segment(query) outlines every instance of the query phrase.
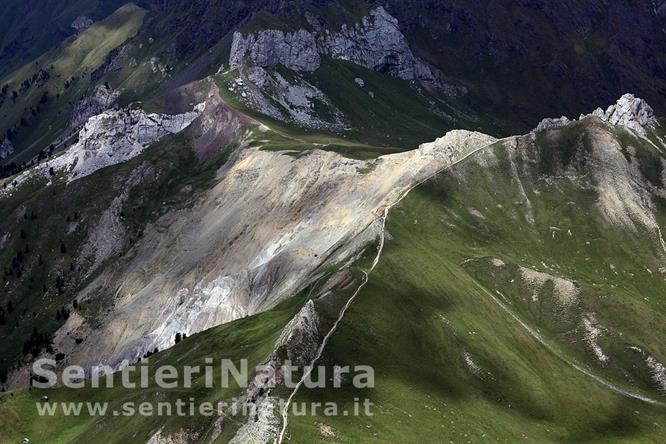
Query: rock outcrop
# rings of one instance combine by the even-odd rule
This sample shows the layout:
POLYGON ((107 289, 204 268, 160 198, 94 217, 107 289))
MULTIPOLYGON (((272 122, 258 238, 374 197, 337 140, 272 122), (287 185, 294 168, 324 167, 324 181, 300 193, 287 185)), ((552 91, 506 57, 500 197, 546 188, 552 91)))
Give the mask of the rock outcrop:
POLYGON ((384 8, 378 7, 370 11, 369 15, 363 18, 361 23, 351 26, 343 25, 339 32, 335 33, 323 32, 318 40, 320 51, 329 56, 350 61, 375 71, 386 72, 395 77, 406 80, 419 80, 434 81, 435 78, 429 66, 415 57, 405 37, 398 27, 398 20, 386 12, 384 8))
POLYGON ((242 66, 246 60, 256 67, 271 68, 281 65, 296 71, 314 71, 320 67, 322 55, 349 61, 373 70, 387 73, 400 79, 434 81, 435 77, 430 67, 414 55, 405 37, 398 27, 398 21, 381 6, 375 8, 358 23, 352 26, 344 25, 338 30, 333 31, 317 25, 311 30, 300 29, 292 33, 269 29, 245 35, 239 32, 234 33, 229 63, 232 68, 242 66))
MULTIPOLYGON (((186 128, 204 110, 204 103, 196 106, 192 111, 181 114, 167 115, 146 112, 140 109, 134 108, 107 111, 90 118, 79 132, 78 141, 66 149, 64 153, 23 172, 13 180, 16 187, 30 180, 39 178, 49 180, 56 175, 63 174, 68 183, 89 175, 100 169, 126 161, 139 155, 152 143, 169 134, 175 134, 186 128)), ((0 197, 12 192, 14 187, 0 190, 0 197)))
POLYGON ((90 17, 84 16, 79 16, 72 22, 71 27, 73 28, 79 33, 83 32, 91 26, 92 26, 94 22, 90 17))
POLYGON ((321 337, 319 330, 319 316, 316 310, 313 300, 309 300, 284 329, 276 344, 276 350, 284 346, 288 359, 295 365, 301 367, 310 363, 316 355, 317 348, 321 337))
POLYGON ((104 84, 96 86, 91 94, 84 97, 76 103, 71 113, 71 117, 66 132, 67 133, 80 128, 90 117, 97 115, 113 107, 120 95, 120 91, 115 90, 104 84))
POLYGON ((5 137, 0 145, 0 159, 4 159, 8 157, 12 154, 14 153, 14 147, 10 140, 9 139, 5 137))
MULTIPOLYGON (((275 439, 279 431, 280 422, 278 416, 279 398, 271 394, 271 388, 285 380, 283 361, 281 350, 285 351, 291 365, 300 368, 310 364, 312 359, 316 356, 322 337, 319 331, 319 317, 314 302, 311 298, 285 327, 275 345, 275 349, 262 365, 265 371, 257 374, 232 410, 255 412, 255 415, 249 415, 243 418, 244 422, 230 442, 230 444, 261 443, 269 443, 275 439)), ((212 442, 219 434, 226 419, 223 415, 215 424, 212 442)))
POLYGON ((342 113, 320 89, 298 74, 288 79, 276 71, 265 69, 259 66, 251 66, 244 69, 241 77, 234 80, 228 88, 242 102, 249 107, 275 119, 284 122, 307 128, 333 130, 337 131, 348 129, 348 125, 342 113))
POLYGON ((280 64, 295 71, 313 71, 320 67, 320 58, 314 34, 305 30, 301 30, 291 33, 278 30, 265 30, 243 36, 239 31, 234 33, 230 56, 230 66, 235 67, 240 66, 246 57, 256 66, 270 68, 274 68, 280 64))
POLYGON ((622 125, 635 131, 642 136, 646 136, 645 128, 655 123, 656 121, 653 110, 644 100, 636 97, 632 94, 624 94, 615 104, 608 107, 606 111, 598 108, 591 114, 614 125, 622 125))
POLYGON ((565 126, 571 122, 567 117, 563 116, 559 118, 545 118, 539 123, 534 131, 539 132, 548 129, 560 127, 565 126))
MULTIPOLYGON (((590 116, 596 117, 613 125, 623 126, 632 130, 642 136, 646 137, 646 129, 658 123, 651 106, 644 100, 636 97, 632 94, 626 93, 619 98, 616 103, 608 107, 605 111, 600 108, 595 109, 591 114, 581 114, 579 118, 581 120, 590 116)), ((532 132, 538 132, 543 130, 565 126, 571 122, 567 117, 563 116, 559 118, 544 118, 532 132)))
POLYGON ((193 111, 175 115, 150 114, 140 109, 111 110, 90 118, 79 133, 79 141, 62 155, 46 163, 56 171, 63 170, 67 172, 69 182, 84 177, 102 168, 125 161, 137 156, 150 144, 169 134, 178 133, 188 126, 203 111, 203 104, 196 106, 193 111))

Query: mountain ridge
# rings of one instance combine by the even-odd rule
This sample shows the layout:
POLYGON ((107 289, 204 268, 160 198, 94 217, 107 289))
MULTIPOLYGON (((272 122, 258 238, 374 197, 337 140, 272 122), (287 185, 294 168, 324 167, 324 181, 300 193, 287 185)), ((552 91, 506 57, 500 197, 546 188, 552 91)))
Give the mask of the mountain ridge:
POLYGON ((77 20, 78 34, 8 76, 7 88, 0 88, 1 151, 6 155, 0 182, 0 256, 0 335, 0 441, 189 443, 521 441, 550 442, 661 442, 666 414, 665 300, 666 132, 663 106, 666 14, 660 2, 503 1, 481 7, 474 0, 434 1, 269 0, 236 2, 156 0, 125 5, 101 21, 77 20), (193 405, 222 402, 216 415, 159 416, 95 414, 39 416, 37 408, 84 400, 119 409, 130 403, 174 403, 187 397, 193 405), (249 382, 210 387, 201 374, 191 386, 165 389, 155 381, 165 365, 184 371, 217 359, 248 360, 249 382), (32 363, 39 358, 52 358, 57 374, 74 364, 83 368, 83 388, 38 389, 32 363), (97 364, 118 384, 124 368, 136 366, 149 376, 145 387, 94 387, 89 377, 97 364), (361 399, 373 402, 373 415, 330 415, 320 410, 301 417, 291 407, 319 404, 352 411, 361 399), (376 384, 355 387, 352 374, 335 374, 337 366, 371 368, 376 384), (335 384, 313 388, 303 382, 313 366, 335 384), (296 388, 286 383, 295 362, 296 388))

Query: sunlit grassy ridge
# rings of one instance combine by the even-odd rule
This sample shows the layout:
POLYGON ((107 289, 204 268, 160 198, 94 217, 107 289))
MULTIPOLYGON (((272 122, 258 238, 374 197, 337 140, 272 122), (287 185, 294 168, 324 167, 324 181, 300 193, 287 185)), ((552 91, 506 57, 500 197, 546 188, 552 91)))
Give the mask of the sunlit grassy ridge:
POLYGON ((0 80, 0 87, 7 86, 0 110, 0 134, 4 136, 8 130, 12 130, 10 139, 14 142, 16 151, 13 157, 4 160, 8 163, 12 161, 19 164, 28 160, 50 144, 68 123, 73 105, 84 95, 90 92, 96 83, 91 77, 91 73, 103 63, 107 55, 137 33, 143 21, 145 10, 133 4, 129 3, 105 19, 96 23, 79 35, 71 37, 58 46, 0 80), (25 81, 30 85, 27 89, 23 85, 25 81))
POLYGON ((126 1, 120 0, 50 0, 43 2, 39 7, 21 0, 6 0, 0 13, 0 51, 3 51, 3 63, 0 67, 0 77, 6 75, 26 62, 37 57, 76 31, 71 25, 78 16, 86 16, 94 20, 100 20, 110 14, 126 1))
MULTIPOLYGON (((470 160, 414 190, 389 216, 387 230, 391 237, 378 265, 325 352, 324 363, 343 365, 367 364, 376 368, 376 388, 360 392, 349 385, 343 390, 303 390, 295 401, 335 401, 350 409, 355 396, 375 401, 374 417, 291 417, 290 432, 292 442, 328 441, 347 442, 472 442, 485 441, 514 442, 525 439, 532 442, 660 442, 666 421, 666 408, 622 396, 571 366, 572 362, 621 388, 665 402, 640 356, 631 353, 629 346, 640 346, 663 362, 664 323, 664 276, 648 272, 664 260, 654 235, 610 226, 597 211, 594 193, 552 171, 552 175, 526 170, 519 173, 535 222, 528 223, 526 203, 515 177, 510 174, 507 154, 513 147, 500 142, 492 150, 497 163, 488 162, 488 152, 477 153, 481 161, 470 160), (533 289, 522 280, 518 265, 574 280, 580 291, 571 310, 560 310, 555 303, 552 284, 545 284, 538 293, 539 303, 531 299, 533 289), (599 361, 583 338, 582 315, 593 313, 604 330, 598 342, 610 360, 605 364, 599 361), (319 422, 331 426, 336 436, 327 439, 320 433, 319 422), (546 347, 527 330, 526 326, 544 339, 546 347)), ((534 147, 542 154, 561 149, 558 143, 571 143, 564 132, 534 147)), ((565 129, 583 137, 592 123, 586 121, 565 129)), ((643 141, 631 136, 632 145, 654 151, 643 141)))

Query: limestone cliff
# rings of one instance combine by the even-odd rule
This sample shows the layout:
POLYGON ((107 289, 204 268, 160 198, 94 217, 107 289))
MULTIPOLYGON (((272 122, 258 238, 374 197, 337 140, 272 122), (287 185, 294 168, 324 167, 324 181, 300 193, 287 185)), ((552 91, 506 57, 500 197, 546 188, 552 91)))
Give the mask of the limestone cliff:
POLYGON ((405 37, 400 30, 396 19, 380 6, 374 9, 358 23, 349 26, 344 24, 339 30, 331 30, 317 24, 310 30, 301 29, 291 32, 269 29, 253 33, 244 34, 238 31, 234 33, 229 63, 232 68, 242 66, 246 61, 255 66, 271 68, 281 65, 296 71, 314 71, 319 68, 322 56, 327 56, 337 59, 347 60, 373 70, 387 73, 400 79, 434 81, 435 77, 430 67, 414 55, 405 37))
POLYGON ((178 133, 188 126, 203 110, 203 104, 195 107, 192 111, 175 115, 165 115, 146 112, 137 108, 129 108, 118 110, 109 110, 89 118, 79 133, 77 142, 65 150, 62 154, 21 173, 13 181, 13 186, 0 191, 0 197, 11 194, 15 188, 30 180, 50 180, 58 174, 64 174, 68 183, 89 175, 100 169, 126 161, 140 154, 152 143, 169 134, 178 133))

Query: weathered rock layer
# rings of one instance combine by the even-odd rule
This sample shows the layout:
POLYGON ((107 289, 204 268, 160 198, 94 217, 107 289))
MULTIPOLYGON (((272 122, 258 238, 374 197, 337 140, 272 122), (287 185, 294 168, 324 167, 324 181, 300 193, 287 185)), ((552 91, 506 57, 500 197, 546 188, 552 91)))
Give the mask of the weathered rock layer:
POLYGON ((374 9, 358 23, 352 26, 343 25, 338 31, 332 31, 315 24, 313 30, 300 29, 293 32, 269 29, 247 34, 235 32, 229 61, 232 68, 242 66, 248 59, 253 65, 265 68, 275 68, 279 64, 296 71, 313 71, 319 68, 322 55, 338 59, 347 60, 375 71, 386 72, 395 77, 406 80, 417 80, 434 81, 435 77, 430 67, 414 55, 405 37, 399 29, 397 20, 389 14, 381 6, 374 9))

